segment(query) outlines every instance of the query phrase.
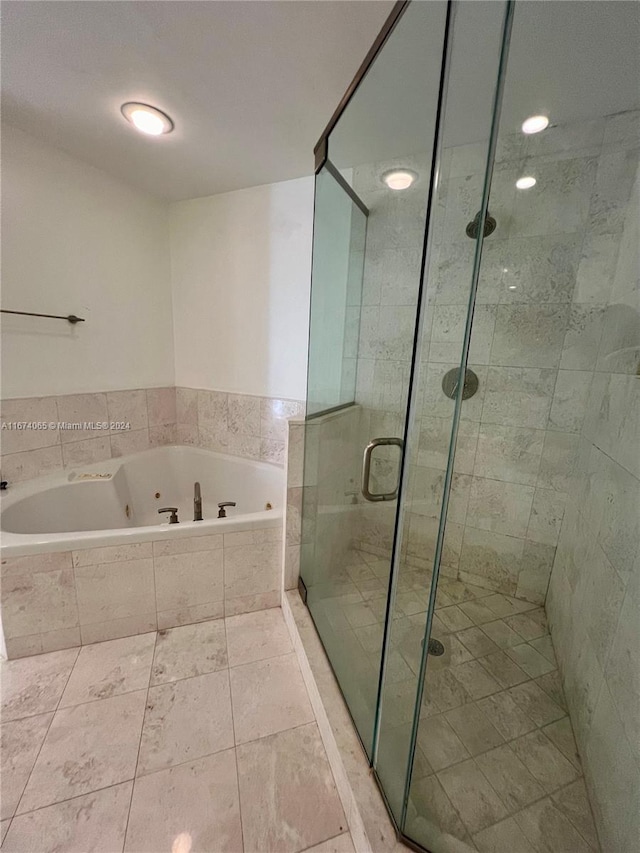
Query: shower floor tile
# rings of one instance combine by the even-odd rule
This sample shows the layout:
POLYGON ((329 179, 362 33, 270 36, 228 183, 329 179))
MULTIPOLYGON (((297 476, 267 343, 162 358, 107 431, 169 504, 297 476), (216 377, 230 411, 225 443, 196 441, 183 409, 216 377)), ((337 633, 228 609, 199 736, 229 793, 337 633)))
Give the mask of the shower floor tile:
MULTIPOLYGON (((456 850, 475 849, 488 853, 546 853, 550 850, 597 853, 599 846, 544 610, 537 605, 443 576, 439 583, 431 635, 444 644, 444 655, 429 656, 418 739, 421 772, 415 772, 410 794, 409 828, 417 841, 437 838, 441 832, 456 836, 456 850)), ((394 726, 411 724, 425 625, 430 571, 407 570, 414 590, 413 602, 424 600, 423 610, 407 614, 403 594, 399 593, 390 639, 393 676, 387 680, 381 737, 390 736, 394 726), (403 659, 410 674, 403 679, 396 676, 404 671, 397 658, 403 659)), ((368 680, 379 667, 385 615, 367 626, 353 629, 347 614, 357 612, 365 601, 366 570, 336 573, 330 607, 332 624, 342 626, 344 648, 348 648, 351 678, 368 680), (337 591, 347 578, 351 584, 343 596, 337 591)), ((351 565, 376 567, 382 575, 385 562, 363 552, 354 556, 351 565)), ((373 718, 376 690, 360 693, 369 705, 365 713, 373 718)), ((396 760, 398 774, 404 773, 402 757, 396 760)), ((389 757, 383 757, 389 776, 389 757)))
POLYGON ((294 853, 310 850, 320 853, 353 853, 352 841, 308 697, 280 608, 249 614, 3 663, 1 669, 3 772, 2 853, 110 853, 202 850, 206 853, 294 853))

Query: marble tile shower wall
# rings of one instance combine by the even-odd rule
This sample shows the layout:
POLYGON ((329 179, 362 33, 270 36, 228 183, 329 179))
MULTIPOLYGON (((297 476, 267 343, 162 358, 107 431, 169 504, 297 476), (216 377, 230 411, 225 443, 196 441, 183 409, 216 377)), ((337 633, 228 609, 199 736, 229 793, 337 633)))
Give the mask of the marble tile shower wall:
POLYGON ((127 429, 2 429, 0 436, 2 448, 2 477, 12 483, 46 475, 64 468, 86 465, 168 444, 187 444, 252 459, 284 464, 287 418, 303 414, 305 404, 296 401, 184 388, 167 387, 33 398, 8 399, 1 402, 2 424, 20 422, 48 424, 71 423, 87 423, 130 424, 127 429))
POLYGON ((598 232, 591 238, 593 269, 600 278, 581 290, 585 310, 591 309, 592 327, 580 350, 586 391, 572 477, 547 599, 547 611, 573 725, 590 792, 603 850, 624 853, 640 846, 640 815, 636 806, 640 797, 640 568, 640 171, 640 123, 638 114, 620 116, 608 122, 604 137, 608 147, 598 166, 610 177, 618 176, 617 194, 601 195, 597 215, 598 232), (626 211, 622 203, 626 195, 629 201, 626 211))
MULTIPOLYGON (((565 508, 569 473, 575 459, 596 360, 592 341, 599 341, 606 315, 606 283, 612 279, 635 168, 633 122, 638 116, 622 115, 553 127, 536 137, 511 136, 500 139, 489 207, 498 225, 485 242, 469 363, 481 381, 476 397, 464 401, 442 572, 539 603, 544 601, 565 508), (526 173, 535 176, 538 184, 528 192, 515 189, 515 180, 526 173)), ((433 556, 453 407, 441 388, 443 374, 458 362, 463 334, 474 245, 464 230, 477 211, 482 188, 483 152, 479 146, 462 146, 446 151, 439 199, 433 261, 438 274, 429 281, 418 396, 421 417, 418 459, 411 472, 407 561, 428 566, 433 556)), ((355 173, 354 187, 372 207, 367 247, 358 373, 357 399, 370 413, 369 435, 402 434, 419 272, 419 242, 414 232, 423 222, 420 196, 406 200, 369 188, 385 163, 355 173), (387 221, 376 224, 378 198, 387 221), (413 218, 408 228, 402 216, 413 218)), ((387 507, 365 507, 358 547, 388 548, 393 515, 387 507)), ((419 160, 404 163, 424 174, 425 166, 419 160)))

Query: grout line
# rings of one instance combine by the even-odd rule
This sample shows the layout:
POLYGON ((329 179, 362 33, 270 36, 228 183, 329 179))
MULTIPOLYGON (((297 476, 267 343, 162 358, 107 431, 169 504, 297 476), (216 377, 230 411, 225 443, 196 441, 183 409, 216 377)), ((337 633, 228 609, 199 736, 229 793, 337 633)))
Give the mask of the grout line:
POLYGON ((126 823, 122 841, 122 849, 124 851, 130 818, 138 766, 140 757, 141 746, 147 712, 148 701, 152 671, 154 662, 158 636, 157 630, 155 633, 153 653, 151 657, 151 663, 149 670, 142 722, 140 730, 140 734, 132 785, 126 823))
MULTIPOLYGON (((51 719, 47 728, 46 732, 36 756, 24 787, 13 814, 12 819, 17 815, 20 806, 41 753, 50 731, 52 725, 57 713, 65 691, 78 660, 80 652, 80 647, 79 647, 59 698, 55 708, 53 712, 49 711, 41 713, 52 713, 51 719)), ((38 715, 29 715, 32 717, 38 715)))
MULTIPOLYGON (((233 697, 231 685, 230 671, 230 667, 227 668, 228 674, 229 694, 233 739, 234 746, 233 749, 236 772, 236 787, 238 799, 238 810, 241 833, 241 842, 243 852, 245 847, 244 828, 242 817, 242 802, 240 788, 238 759, 234 712, 233 709, 233 697)), ((224 621, 225 642, 226 646, 227 662, 229 658, 229 649, 227 628, 226 619, 224 621)))

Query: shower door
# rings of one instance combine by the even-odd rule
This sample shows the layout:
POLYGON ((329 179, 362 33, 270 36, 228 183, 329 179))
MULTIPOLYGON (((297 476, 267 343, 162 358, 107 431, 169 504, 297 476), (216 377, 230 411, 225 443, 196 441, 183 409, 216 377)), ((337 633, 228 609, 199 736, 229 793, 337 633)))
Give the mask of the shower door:
POLYGON ((301 558, 301 588, 367 754, 374 761, 375 732, 399 495, 402 491, 402 463, 415 361, 415 345, 419 322, 426 219, 434 181, 432 171, 444 43, 451 9, 444 2, 409 4, 378 44, 379 55, 318 147, 316 183, 301 558), (409 80, 411 91, 399 100, 397 82, 409 80))

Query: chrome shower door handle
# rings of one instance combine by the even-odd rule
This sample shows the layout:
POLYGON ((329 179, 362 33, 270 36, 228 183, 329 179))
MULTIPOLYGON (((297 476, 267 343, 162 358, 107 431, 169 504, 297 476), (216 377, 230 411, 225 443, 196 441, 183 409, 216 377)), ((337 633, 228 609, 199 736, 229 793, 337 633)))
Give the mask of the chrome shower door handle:
POLYGON ((399 489, 400 467, 404 445, 403 439, 395 437, 379 437, 371 440, 364 451, 363 459, 361 491, 365 499, 370 502, 387 501, 395 500, 397 498, 399 489), (375 448, 379 446, 388 446, 390 445, 400 447, 401 452, 398 467, 398 480, 394 492, 382 493, 374 493, 370 492, 369 487, 372 454, 375 448))

